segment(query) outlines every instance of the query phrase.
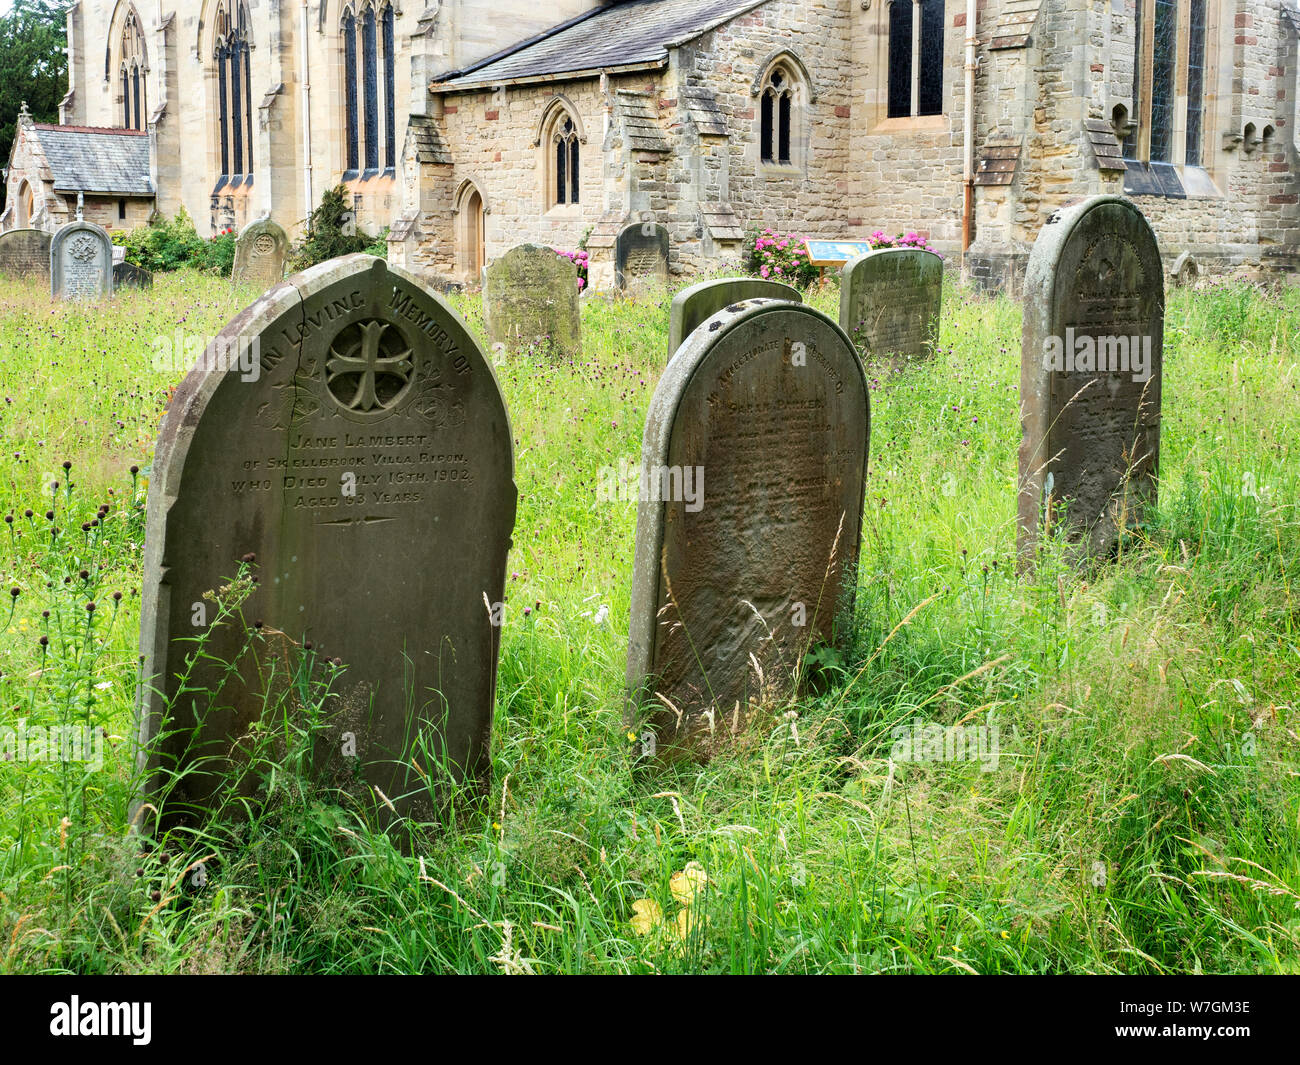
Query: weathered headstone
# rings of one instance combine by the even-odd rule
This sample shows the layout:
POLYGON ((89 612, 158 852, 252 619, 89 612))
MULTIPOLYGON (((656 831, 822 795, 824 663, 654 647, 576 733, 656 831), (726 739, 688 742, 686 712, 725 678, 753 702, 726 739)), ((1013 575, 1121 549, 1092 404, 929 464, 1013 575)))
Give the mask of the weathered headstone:
POLYGON ((232 281, 257 283, 269 288, 277 284, 283 279, 288 253, 288 237, 283 228, 267 217, 248 223, 240 233, 236 241, 234 261, 232 271, 232 281))
POLYGON ((112 247, 112 260, 115 267, 119 264, 126 261, 126 253, 127 249, 123 246, 115 244, 112 247))
POLYGON ((800 303, 802 298, 798 290, 781 282, 742 277, 707 280, 685 288, 674 297, 670 309, 668 356, 671 359, 687 336, 705 320, 725 307, 756 298, 778 300, 800 303))
POLYGON ((456 311, 405 273, 369 256, 351 254, 296 275, 235 317, 181 383, 163 421, 149 494, 142 611, 140 741, 152 793, 159 793, 165 770, 184 770, 168 810, 210 810, 217 786, 237 771, 253 746, 266 698, 279 699, 290 671, 311 665, 332 678, 316 768, 421 821, 433 813, 448 775, 480 786, 486 783, 505 567, 516 510, 512 441, 506 406, 488 360, 456 311), (211 593, 228 585, 244 559, 258 579, 236 618, 220 621, 211 593), (186 669, 203 636, 202 656, 186 669))
POLYGON ((149 289, 153 287, 153 276, 151 272, 134 264, 124 261, 115 264, 113 268, 113 281, 115 290, 124 288, 149 289))
POLYGON ((484 272, 483 296, 485 320, 490 341, 515 346, 540 345, 559 354, 574 355, 581 351, 581 330, 577 266, 572 260, 561 257, 552 249, 526 243, 513 248, 487 266, 484 272))
POLYGON ((97 225, 80 219, 63 225, 54 233, 50 247, 50 271, 52 296, 75 300, 91 300, 112 295, 112 246, 107 232, 97 225))
POLYGON ((1181 287, 1193 287, 1199 278, 1199 266, 1194 256, 1189 251, 1184 251, 1176 259, 1171 269, 1171 279, 1174 284, 1181 287))
POLYGON ((1022 566, 1030 564, 1047 513, 1053 527, 1066 523, 1065 534, 1078 550, 1098 558, 1114 551, 1123 528, 1139 521, 1144 505, 1155 503, 1159 445, 1164 301, 1162 267, 1156 239, 1144 216, 1132 202, 1116 196, 1096 196, 1054 213, 1039 232, 1026 270, 1021 380, 1022 440, 1019 455, 1019 551, 1022 566))
POLYGON ((0 275, 22 278, 48 279, 51 261, 50 256, 51 237, 49 233, 33 229, 15 229, 0 235, 0 275))
POLYGON ((855 342, 864 358, 893 356, 922 357, 932 355, 938 334, 942 292, 943 269, 941 257, 932 252, 915 248, 886 248, 873 251, 846 264, 842 269, 839 320, 841 326, 855 342))
POLYGON ((629 725, 645 721, 656 738, 656 753, 708 755, 748 716, 750 699, 781 697, 810 643, 834 640, 837 616, 851 606, 856 580, 869 436, 869 399, 864 371, 851 343, 834 321, 812 308, 787 301, 755 301, 722 310, 693 331, 668 365, 653 396, 644 432, 628 651, 629 725))
POLYGON ((615 242, 615 280, 618 288, 625 289, 646 285, 667 285, 669 274, 669 237, 667 229, 659 224, 648 221, 630 224, 620 231, 615 242))

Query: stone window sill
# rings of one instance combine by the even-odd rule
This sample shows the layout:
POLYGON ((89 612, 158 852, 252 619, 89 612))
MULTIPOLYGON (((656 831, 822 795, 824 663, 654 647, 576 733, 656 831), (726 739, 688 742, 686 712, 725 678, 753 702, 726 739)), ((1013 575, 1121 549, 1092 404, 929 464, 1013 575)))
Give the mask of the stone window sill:
POLYGON ((782 164, 770 162, 760 162, 760 175, 768 179, 800 179, 805 176, 803 168, 792 164, 782 164))
POLYGON ((566 204, 562 205, 554 204, 546 211, 546 218, 556 220, 580 219, 582 216, 581 204, 566 204))
POLYGON ((874 134, 893 134, 941 132, 950 130, 950 122, 945 114, 923 116, 887 118, 877 122, 870 132, 874 134))

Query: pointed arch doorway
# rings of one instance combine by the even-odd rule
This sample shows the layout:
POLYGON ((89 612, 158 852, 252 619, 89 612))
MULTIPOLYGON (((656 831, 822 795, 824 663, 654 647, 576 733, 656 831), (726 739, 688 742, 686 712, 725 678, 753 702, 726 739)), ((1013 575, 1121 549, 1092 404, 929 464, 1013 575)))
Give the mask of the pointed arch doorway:
POLYGON ((466 183, 461 194, 459 212, 459 256, 466 279, 472 283, 479 281, 485 261, 485 209, 482 195, 474 183, 466 183))

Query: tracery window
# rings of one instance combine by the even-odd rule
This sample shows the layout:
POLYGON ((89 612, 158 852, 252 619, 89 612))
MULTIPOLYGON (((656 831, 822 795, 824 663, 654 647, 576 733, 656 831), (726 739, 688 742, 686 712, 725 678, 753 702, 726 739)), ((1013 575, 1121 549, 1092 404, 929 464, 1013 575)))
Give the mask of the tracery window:
POLYGON ((887 118, 911 117, 943 114, 944 0, 891 0, 889 8, 888 33, 888 93, 887 118))
POLYGON ((1135 25, 1132 128, 1124 143, 1124 153, 1127 158, 1154 164, 1202 165, 1205 116, 1204 100, 1207 75, 1207 0, 1136 0, 1135 25), (1185 69, 1180 72, 1179 23, 1186 25, 1185 69), (1185 78, 1186 92, 1184 109, 1180 115, 1178 88, 1181 73, 1185 78))
POLYGON ((121 37, 121 59, 119 70, 123 111, 122 126, 129 129, 144 130, 148 119, 145 78, 146 67, 144 37, 137 14, 133 8, 126 14, 121 37))
POLYGON ((366 177, 395 168, 396 151, 395 58, 395 17, 391 3, 366 1, 359 6, 345 8, 340 25, 344 93, 345 168, 349 177, 366 177))
POLYGON ((572 117, 561 110, 553 124, 550 139, 554 156, 554 195, 552 206, 578 204, 580 199, 580 137, 572 117))
POLYGON ((217 77, 219 137, 222 175, 230 178, 253 175, 253 143, 250 38, 250 20, 247 5, 241 0, 222 0, 217 9, 214 54, 217 77), (231 4, 235 2, 239 4, 232 12, 231 4))
POLYGON ((798 56, 787 49, 770 57, 753 82, 751 90, 758 98, 758 151, 760 162, 766 166, 802 168, 806 163, 809 105, 813 96, 808 73, 798 56))
POLYGON ((769 74, 761 95, 760 112, 760 157, 765 163, 791 164, 791 129, 794 86, 783 68, 778 67, 769 74))

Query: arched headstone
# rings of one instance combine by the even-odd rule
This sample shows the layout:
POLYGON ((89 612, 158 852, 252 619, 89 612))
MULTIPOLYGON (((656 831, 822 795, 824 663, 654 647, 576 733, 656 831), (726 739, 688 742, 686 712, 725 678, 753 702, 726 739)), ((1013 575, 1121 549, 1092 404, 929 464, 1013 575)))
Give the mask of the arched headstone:
POLYGON ((232 281, 257 283, 268 289, 283 280, 288 254, 288 237, 283 228, 267 217, 248 223, 237 237, 232 272, 232 281))
POLYGON ((57 298, 77 300, 91 300, 112 296, 112 246, 108 233, 98 225, 78 219, 63 225, 55 233, 50 244, 50 271, 52 295, 57 298))
POLYGON ((932 355, 938 334, 941 309, 943 271, 942 258, 933 252, 915 248, 882 248, 848 262, 842 269, 839 318, 841 326, 857 345, 863 356, 887 356, 926 357, 932 355))
POLYGON ((798 290, 784 283, 757 278, 740 277, 707 280, 688 287, 677 293, 671 304, 668 355, 671 359, 687 336, 704 321, 725 307, 752 299, 772 299, 800 303, 802 298, 798 290))
POLYGON ((1199 266, 1194 256, 1189 251, 1184 251, 1176 259, 1171 270, 1171 277, 1175 285, 1182 287, 1189 287, 1194 285, 1199 277, 1199 266))
POLYGON ((782 301, 752 301, 715 314, 693 331, 668 365, 650 404, 643 444, 628 654, 629 721, 647 720, 658 753, 687 752, 706 756, 748 713, 750 701, 788 694, 794 672, 810 644, 835 639, 835 621, 852 603, 858 561, 869 431, 869 403, 866 377, 851 343, 835 322, 811 307, 782 301))
POLYGON ((1034 244, 1026 270, 1021 379, 1022 439, 1019 455, 1019 549, 1022 566, 1030 563, 1051 501, 1051 525, 1066 523, 1065 534, 1081 552, 1102 557, 1114 551, 1123 527, 1139 521, 1144 507, 1155 503, 1159 448, 1164 300, 1161 260, 1154 232, 1134 203, 1117 196, 1096 196, 1056 212, 1042 228, 1034 244))
POLYGON ((571 260, 560 256, 553 249, 526 243, 512 248, 484 269, 483 294, 485 323, 490 341, 515 346, 541 345, 561 355, 577 355, 581 349, 581 328, 577 265, 571 260))
POLYGON ((619 232, 615 241, 615 280, 618 288, 627 289, 647 285, 666 285, 669 277, 669 235, 666 227, 651 221, 630 223, 619 232))
POLYGON ((115 290, 124 288, 149 289, 153 287, 153 276, 151 272, 127 261, 122 261, 115 264, 113 268, 113 281, 115 290))
POLYGON ((292 277, 235 317, 180 384, 162 424, 149 493, 142 608, 140 738, 152 794, 159 791, 162 770, 186 770, 168 812, 208 809, 223 775, 237 770, 265 702, 301 660, 333 675, 319 770, 355 780, 372 802, 377 788, 402 813, 424 820, 434 811, 442 773, 482 785, 490 769, 489 745, 506 560, 516 510, 512 439, 505 403, 488 360, 457 312, 407 274, 369 256, 351 254, 292 277), (237 618, 218 624, 214 599, 249 557, 257 582, 237 618), (204 638, 204 656, 186 670, 198 637, 204 638))
POLYGON ((48 280, 50 275, 51 258, 50 254, 51 236, 48 232, 32 229, 17 229, 0 234, 0 275, 22 278, 34 278, 48 280))

